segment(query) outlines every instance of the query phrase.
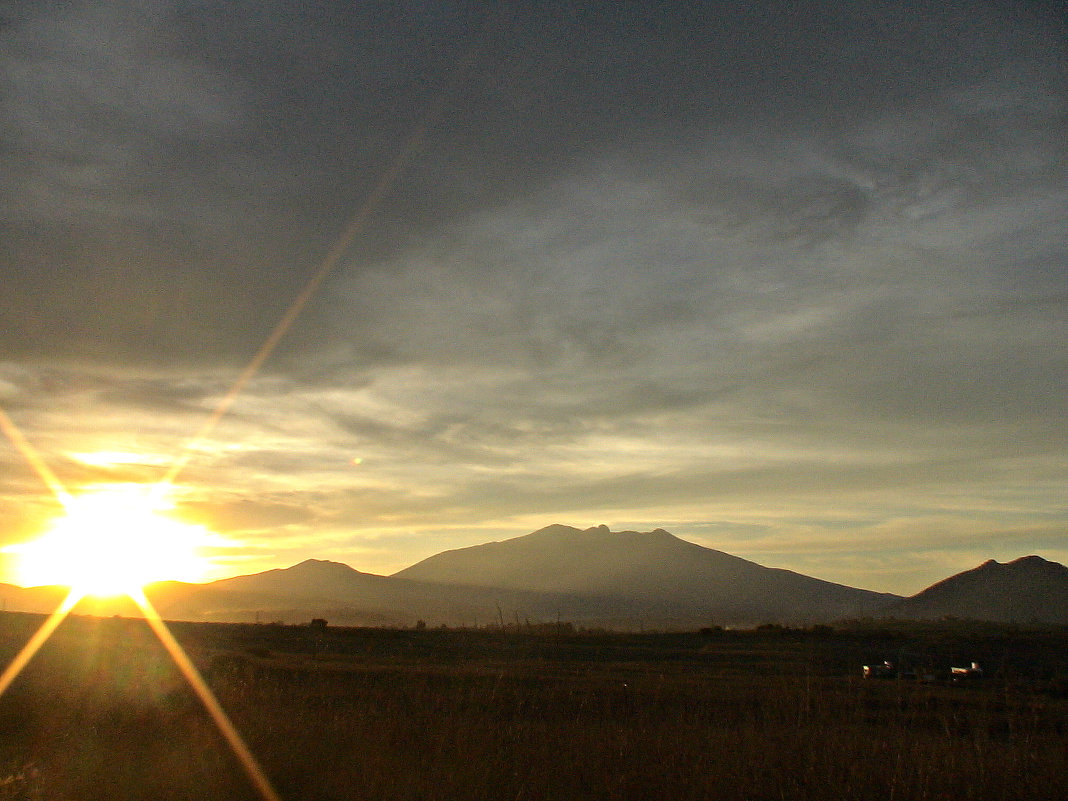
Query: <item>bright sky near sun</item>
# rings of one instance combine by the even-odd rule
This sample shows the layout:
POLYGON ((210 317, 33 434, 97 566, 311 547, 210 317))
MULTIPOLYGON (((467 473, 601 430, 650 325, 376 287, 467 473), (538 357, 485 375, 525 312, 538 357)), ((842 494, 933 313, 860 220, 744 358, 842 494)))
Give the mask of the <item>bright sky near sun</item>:
POLYGON ((42 536, 24 543, 8 546, 8 552, 16 554, 15 579, 24 586, 62 585, 71 587, 84 594, 109 596, 137 591, 146 583, 164 580, 198 582, 211 578, 212 566, 207 548, 226 543, 203 528, 166 516, 172 505, 148 485, 111 485, 93 489, 71 499, 65 509, 48 527, 42 536))
MULTIPOLYGON (((288 566, 309 557, 338 560, 366 572, 391 573, 438 551, 524 534, 553 522, 669 532, 771 566, 871 589, 909 594, 958 570, 1033 553, 1068 562, 1068 245, 1068 31, 1053 2, 515 4, 489 20, 482 3, 111 2, 0 3, 0 187, 0 405, 69 489, 157 482, 231 387, 431 106, 446 101, 423 143, 290 331, 208 438, 193 445, 166 512, 188 544, 206 531, 235 543, 212 551, 214 576, 288 566), (477 45, 474 67, 445 98, 451 73, 477 45)), ((16 448, 0 440, 0 546, 64 535, 56 501, 16 448)), ((0 551, 0 579, 17 580, 19 548, 0 551)))

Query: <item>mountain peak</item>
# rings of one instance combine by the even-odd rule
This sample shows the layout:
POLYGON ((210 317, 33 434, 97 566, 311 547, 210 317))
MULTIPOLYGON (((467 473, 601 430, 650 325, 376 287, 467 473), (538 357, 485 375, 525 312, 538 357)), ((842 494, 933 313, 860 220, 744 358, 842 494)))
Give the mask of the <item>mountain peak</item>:
POLYGON ((1057 563, 1050 561, 1036 555, 1027 555, 1019 558, 1007 564, 1007 566, 1033 566, 1056 565, 1057 563))
POLYGON ((1062 622, 1068 619, 1068 569, 1063 565, 1032 554, 1003 564, 991 559, 974 568, 947 578, 885 610, 898 617, 934 618, 949 615, 957 617, 1013 622, 1062 622))
POLYGON ((328 560, 308 559, 290 567, 270 570, 260 573, 219 580, 210 585, 215 588, 232 591, 252 592, 271 595, 288 595, 294 597, 327 597, 334 595, 348 593, 371 582, 378 582, 382 578, 358 571, 343 563, 328 560))
POLYGON ((562 524, 552 524, 527 535, 530 537, 567 537, 582 533, 580 529, 562 524))
POLYGON ((562 524, 552 524, 529 534, 513 539, 544 538, 556 538, 571 539, 582 536, 593 537, 631 537, 635 536, 677 539, 674 535, 662 528, 657 528, 649 532, 625 531, 612 531, 607 524, 601 524, 584 529, 562 524))
POLYGON ((300 573, 320 573, 343 574, 358 572, 346 564, 330 560, 312 559, 308 559, 283 570, 300 573))
POLYGON ((1046 571, 1059 572, 1066 569, 1063 565, 1036 555, 1027 555, 1002 564, 994 559, 989 559, 974 569, 954 576, 947 580, 954 579, 958 576, 976 572, 991 573, 1018 573, 1024 571, 1032 572, 1037 571, 1046 571))

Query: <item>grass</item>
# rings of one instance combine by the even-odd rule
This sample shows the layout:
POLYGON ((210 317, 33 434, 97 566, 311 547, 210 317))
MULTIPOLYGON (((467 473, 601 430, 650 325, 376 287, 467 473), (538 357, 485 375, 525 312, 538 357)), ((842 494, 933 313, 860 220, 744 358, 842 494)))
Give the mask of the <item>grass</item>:
MULTIPOLYGON (((854 631, 771 631, 632 635, 471 631, 312 630, 302 627, 178 624, 174 627, 284 799, 311 801, 334 799, 547 799, 739 799, 1033 799, 1068 798, 1068 704, 1061 664, 1068 636, 1064 631, 963 630, 936 626, 854 631), (904 654, 947 666, 977 658, 989 674, 977 687, 861 680, 860 665, 904 654)), ((136 621, 70 619, 0 702, 0 799, 253 799, 255 795, 208 718, 144 626, 136 621)), ((8 659, 34 628, 30 616, 0 616, 0 648, 8 659)))

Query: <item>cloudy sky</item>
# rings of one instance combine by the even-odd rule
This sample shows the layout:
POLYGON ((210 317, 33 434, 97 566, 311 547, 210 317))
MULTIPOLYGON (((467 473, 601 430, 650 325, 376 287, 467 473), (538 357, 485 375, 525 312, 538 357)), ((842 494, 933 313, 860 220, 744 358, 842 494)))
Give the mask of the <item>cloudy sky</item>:
MULTIPOLYGON (((521 535, 551 523, 646 530, 661 526, 683 538, 774 566, 870 589, 909 593, 982 561, 1037 554, 1068 563, 1068 44, 1058 3, 978 2, 602 4, 516 3, 490 14, 482 3, 8 0, 0 3, 0 406, 69 488, 157 478, 185 452, 175 496, 181 513, 234 540, 220 576, 328 557, 368 572, 390 573, 443 549, 521 535), (357 214, 354 238, 292 327, 207 438, 191 442, 357 214)), ((11 544, 37 535, 56 502, 16 448, 0 440, 0 538, 11 544)))

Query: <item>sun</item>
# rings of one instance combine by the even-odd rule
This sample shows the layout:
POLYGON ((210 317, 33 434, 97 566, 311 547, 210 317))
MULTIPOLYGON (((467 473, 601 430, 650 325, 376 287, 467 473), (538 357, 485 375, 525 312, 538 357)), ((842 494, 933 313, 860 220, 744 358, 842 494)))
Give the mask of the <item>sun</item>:
POLYGON ((4 549, 17 555, 17 581, 24 586, 67 585, 80 594, 107 597, 139 592, 146 583, 165 580, 200 581, 206 577, 213 565, 204 552, 214 536, 204 527, 181 521, 166 514, 174 507, 154 485, 119 484, 101 487, 72 498, 65 503, 65 511, 40 538, 4 549))

